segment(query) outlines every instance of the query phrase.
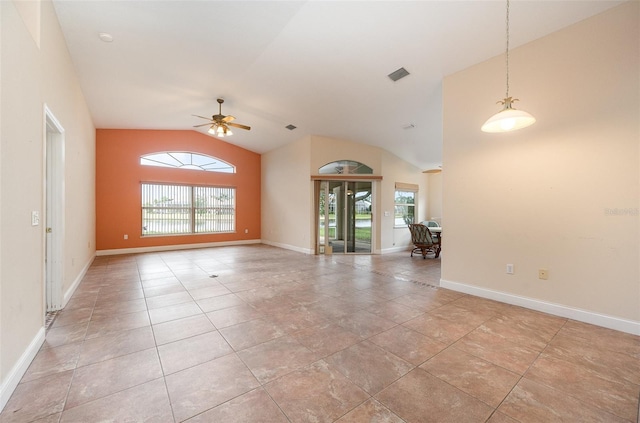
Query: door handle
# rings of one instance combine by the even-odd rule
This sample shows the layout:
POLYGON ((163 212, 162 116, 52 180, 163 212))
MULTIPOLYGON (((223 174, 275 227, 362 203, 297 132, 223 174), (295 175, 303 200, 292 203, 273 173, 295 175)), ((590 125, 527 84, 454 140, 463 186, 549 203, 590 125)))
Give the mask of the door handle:
POLYGON ((46 227, 46 233, 52 233, 52 228, 48 227, 47 229, 46 227))

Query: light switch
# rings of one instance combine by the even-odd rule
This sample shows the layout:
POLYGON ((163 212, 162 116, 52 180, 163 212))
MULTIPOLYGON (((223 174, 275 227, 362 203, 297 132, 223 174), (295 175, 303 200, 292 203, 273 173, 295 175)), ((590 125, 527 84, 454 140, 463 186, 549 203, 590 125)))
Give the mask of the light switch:
POLYGON ((31 220, 32 227, 33 226, 38 226, 39 224, 39 212, 37 211, 32 211, 31 220))

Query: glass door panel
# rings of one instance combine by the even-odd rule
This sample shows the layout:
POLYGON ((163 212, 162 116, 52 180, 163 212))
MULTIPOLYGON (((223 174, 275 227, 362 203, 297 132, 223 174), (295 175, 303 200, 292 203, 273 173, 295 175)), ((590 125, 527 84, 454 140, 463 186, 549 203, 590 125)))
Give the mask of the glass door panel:
POLYGON ((321 181, 318 194, 318 252, 338 254, 351 253, 371 253, 372 207, 372 181, 321 181))
POLYGON ((347 244, 347 252, 358 253, 371 253, 372 237, 372 182, 368 181, 347 182, 347 227, 347 237, 349 242, 347 244))
MULTIPOLYGON (((318 247, 319 253, 329 253, 336 245, 337 238, 336 219, 337 199, 335 190, 336 186, 334 182, 330 181, 320 181, 319 195, 318 202, 319 206, 318 215, 318 247)), ((339 253, 344 252, 341 250, 335 252, 339 253)))
POLYGON ((343 187, 344 183, 340 181, 327 181, 328 191, 327 195, 328 201, 328 237, 329 245, 335 254, 339 254, 344 253, 344 248, 345 244, 343 235, 344 231, 344 206, 343 195, 344 197, 343 187))

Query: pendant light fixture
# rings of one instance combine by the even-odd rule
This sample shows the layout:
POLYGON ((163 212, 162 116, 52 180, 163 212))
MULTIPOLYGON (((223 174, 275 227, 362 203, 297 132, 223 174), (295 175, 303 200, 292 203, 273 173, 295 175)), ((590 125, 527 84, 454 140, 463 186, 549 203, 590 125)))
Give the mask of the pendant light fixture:
POLYGON ((506 52, 505 56, 506 72, 506 95, 504 99, 498 102, 503 105, 503 110, 489 118, 481 128, 482 131, 491 133, 502 132, 507 132, 527 127, 535 123, 536 119, 531 115, 525 111, 514 109, 512 106, 513 102, 518 101, 518 99, 512 98, 509 94, 509 23, 510 1, 506 0, 506 52))

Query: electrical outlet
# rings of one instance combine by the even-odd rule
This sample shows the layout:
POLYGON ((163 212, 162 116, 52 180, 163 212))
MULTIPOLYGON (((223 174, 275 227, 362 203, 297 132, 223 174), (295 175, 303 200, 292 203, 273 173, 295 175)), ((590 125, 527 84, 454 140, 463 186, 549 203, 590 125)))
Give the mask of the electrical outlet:
POLYGON ((32 211, 31 216, 31 222, 32 226, 38 226, 40 221, 39 214, 39 212, 37 211, 32 211))
POLYGON ((548 280, 549 274, 547 269, 539 269, 538 272, 538 278, 542 280, 548 280))
POLYGON ((248 234, 249 232, 249 230, 247 229, 245 229, 245 234, 248 234))
POLYGON ((507 264, 506 267, 506 273, 509 274, 514 274, 514 265, 512 264, 507 264))
POLYGON ((126 233, 124 236, 124 240, 127 240, 128 239, 128 235, 126 233))

